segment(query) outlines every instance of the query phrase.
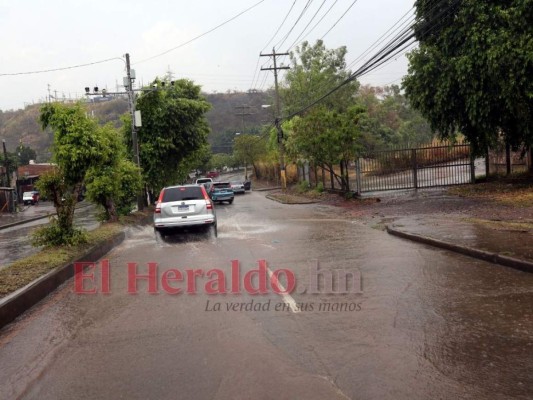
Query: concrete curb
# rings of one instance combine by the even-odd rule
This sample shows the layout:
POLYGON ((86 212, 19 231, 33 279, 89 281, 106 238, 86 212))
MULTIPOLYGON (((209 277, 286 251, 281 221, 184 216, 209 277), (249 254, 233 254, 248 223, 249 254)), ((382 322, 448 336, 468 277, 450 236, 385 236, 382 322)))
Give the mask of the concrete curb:
POLYGON ((314 201, 296 202, 285 202, 276 198, 271 195, 266 195, 265 197, 270 200, 275 201, 282 204, 293 205, 302 205, 311 204, 315 204, 318 203, 314 201))
POLYGON ((70 264, 55 269, 38 278, 24 287, 8 295, 0 300, 0 328, 5 326, 50 294, 58 287, 74 275, 74 263, 83 261, 86 262, 95 262, 101 258, 124 240, 125 236, 125 232, 123 231, 116 234, 109 240, 102 244, 95 246, 77 260, 70 264))
POLYGON ((421 243, 440 248, 459 253, 468 256, 489 262, 509 267, 523 271, 533 273, 533 262, 528 261, 502 255, 461 245, 454 244, 425 236, 409 233, 387 226, 386 228, 388 233, 395 236, 421 243))
POLYGON ((265 188, 254 188, 253 191, 259 192, 270 191, 283 189, 280 187, 269 187, 265 188))

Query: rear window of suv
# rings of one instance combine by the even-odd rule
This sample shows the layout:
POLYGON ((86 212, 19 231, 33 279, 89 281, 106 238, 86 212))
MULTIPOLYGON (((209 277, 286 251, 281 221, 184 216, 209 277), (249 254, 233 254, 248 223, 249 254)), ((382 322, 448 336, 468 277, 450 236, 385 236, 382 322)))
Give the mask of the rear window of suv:
POLYGON ((200 200, 205 199, 201 188, 202 187, 192 186, 190 187, 174 187, 165 189, 162 200, 163 203, 170 202, 192 200, 200 200))
POLYGON ((213 187, 216 189, 223 188, 231 188, 231 187, 230 183, 225 182, 223 183, 215 182, 217 183, 213 183, 213 187))

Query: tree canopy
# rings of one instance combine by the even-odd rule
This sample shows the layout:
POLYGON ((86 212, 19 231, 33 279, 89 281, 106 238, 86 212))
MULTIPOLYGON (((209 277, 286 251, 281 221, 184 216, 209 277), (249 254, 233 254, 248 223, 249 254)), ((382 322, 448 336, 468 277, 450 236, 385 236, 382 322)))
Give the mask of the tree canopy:
POLYGON ((110 157, 111 148, 106 130, 110 127, 100 127, 94 119, 90 118, 80 104, 71 105, 65 105, 58 103, 50 103, 42 106, 40 118, 43 129, 51 128, 54 134, 53 151, 53 161, 57 164, 57 168, 52 172, 44 174, 40 177, 37 185, 41 192, 52 201, 56 209, 57 218, 51 221, 49 225, 36 231, 35 244, 51 245, 74 244, 84 239, 81 231, 73 227, 73 219, 75 206, 87 172, 90 168, 101 164, 110 157))
MULTIPOLYGON (((314 100, 325 94, 325 93, 345 80, 350 73, 346 69, 345 58, 347 51, 345 46, 334 49, 327 49, 322 40, 319 40, 312 46, 305 40, 295 51, 290 53, 291 67, 286 74, 280 90, 284 113, 289 115, 297 112, 314 100)), ((325 99, 322 104, 331 109, 339 111, 345 110, 353 101, 353 97, 358 87, 357 81, 353 81, 325 99)))
MULTIPOLYGON (((140 154, 140 161, 144 182, 151 191, 155 192, 167 185, 175 183, 181 176, 179 169, 180 165, 193 153, 205 145, 209 129, 205 115, 210 106, 200 93, 200 87, 189 80, 183 79, 175 81, 173 85, 169 83, 159 90, 147 91, 137 99, 137 108, 142 114, 142 126, 138 131, 138 138, 140 154)), ((153 84, 161 88, 161 81, 157 80, 153 84)), ((127 125, 127 138, 132 137, 127 125)))
POLYGON ((418 20, 415 31, 420 47, 409 54, 409 72, 403 82, 408 99, 429 121, 432 128, 445 138, 452 138, 460 131, 479 153, 503 137, 508 144, 515 148, 525 144, 530 146, 533 142, 533 44, 533 0, 511 0, 503 2, 498 0, 479 1, 473 0, 444 0, 437 2, 430 0, 417 0, 415 4, 418 20))

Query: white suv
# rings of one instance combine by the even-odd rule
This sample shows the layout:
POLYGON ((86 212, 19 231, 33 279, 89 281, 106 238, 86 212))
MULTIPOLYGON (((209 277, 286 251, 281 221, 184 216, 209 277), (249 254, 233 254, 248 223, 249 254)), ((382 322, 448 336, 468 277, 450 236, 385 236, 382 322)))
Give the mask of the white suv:
POLYGON ((215 236, 217 235, 217 221, 213 203, 203 185, 184 185, 182 186, 173 186, 164 188, 161 192, 154 213, 154 228, 159 231, 171 228, 175 228, 197 226, 203 226, 213 231, 215 236))

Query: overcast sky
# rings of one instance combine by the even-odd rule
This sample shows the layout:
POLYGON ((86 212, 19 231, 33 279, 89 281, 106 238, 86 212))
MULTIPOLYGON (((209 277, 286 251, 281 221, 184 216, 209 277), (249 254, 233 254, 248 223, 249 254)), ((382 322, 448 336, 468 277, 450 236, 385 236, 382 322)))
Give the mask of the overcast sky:
MULTIPOLYGON (((307 29, 298 41, 305 40, 313 42, 324 36, 325 45, 329 48, 348 46, 347 63, 354 61, 403 16, 413 10, 413 0, 357 0, 306 0, 263 0, 260 4, 214 31, 181 47, 176 47, 210 30, 256 4, 260 0, 146 0, 0 0, 0 110, 23 108, 25 104, 42 101, 47 97, 49 84, 52 95, 71 97, 82 96, 85 86, 105 88, 113 92, 125 76, 123 55, 128 52, 139 83, 147 83, 171 70, 177 78, 185 77, 193 80, 207 92, 234 90, 263 89, 273 84, 273 72, 257 72, 262 64, 270 65, 268 58, 262 58, 258 64, 260 51, 271 52, 273 45, 278 45, 275 51, 287 51, 308 24, 307 29), (4 75, 68 67, 111 59, 117 59, 89 66, 54 72, 18 75, 4 75), (308 8, 295 26, 295 23, 308 3, 308 8), (281 28, 273 41, 269 42, 281 24, 281 28), (329 13, 308 33, 329 9, 329 13), (293 29, 284 42, 280 43, 292 27, 293 29)), ((407 68, 406 58, 402 56, 386 66, 361 78, 360 82, 376 85, 399 83, 407 68)))

